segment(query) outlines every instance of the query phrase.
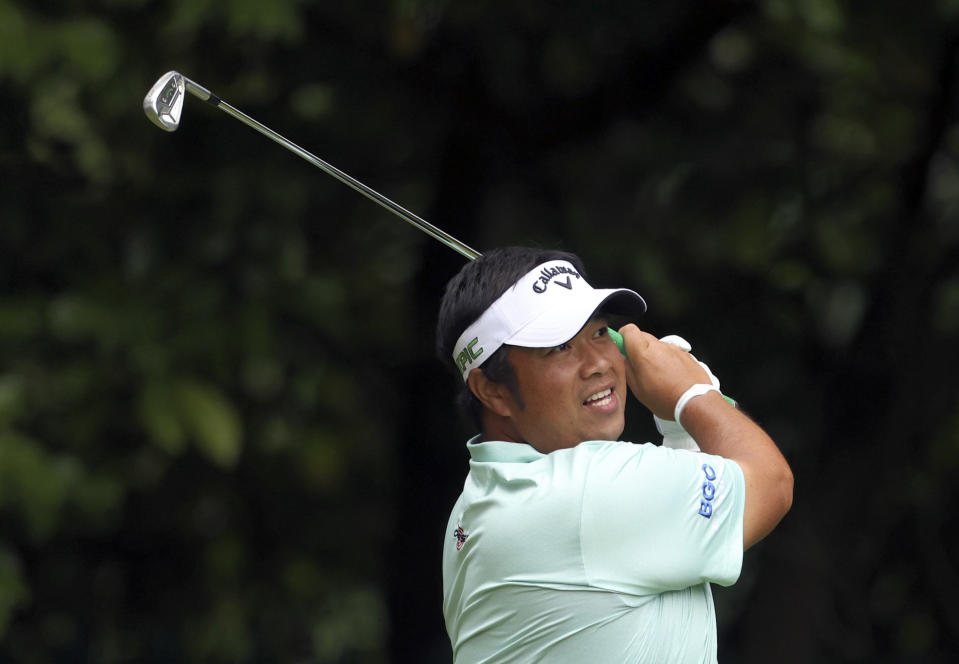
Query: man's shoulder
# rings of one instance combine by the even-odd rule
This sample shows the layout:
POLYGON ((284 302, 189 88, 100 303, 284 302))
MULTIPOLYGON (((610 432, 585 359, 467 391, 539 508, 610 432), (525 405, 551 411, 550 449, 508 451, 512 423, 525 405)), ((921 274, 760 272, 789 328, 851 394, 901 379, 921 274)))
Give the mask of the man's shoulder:
POLYGON ((592 473, 599 467, 609 466, 614 467, 630 462, 639 462, 644 455, 655 452, 659 447, 649 443, 637 444, 623 441, 603 440, 591 440, 582 442, 573 447, 555 451, 547 455, 554 472, 562 468, 567 467, 581 473, 592 473))
POLYGON ((701 463, 691 452, 684 450, 675 450, 651 443, 635 443, 623 441, 595 440, 583 442, 572 448, 552 453, 550 457, 556 456, 554 463, 555 468, 570 467, 572 472, 599 484, 622 476, 624 472, 631 474, 641 473, 649 477, 658 477, 662 480, 676 473, 684 474, 701 463))
POLYGON ((629 456, 640 455, 660 448, 652 443, 635 443, 624 441, 600 440, 591 440, 580 443, 574 447, 563 451, 575 454, 598 457, 605 457, 610 456, 615 457, 624 455, 629 456))

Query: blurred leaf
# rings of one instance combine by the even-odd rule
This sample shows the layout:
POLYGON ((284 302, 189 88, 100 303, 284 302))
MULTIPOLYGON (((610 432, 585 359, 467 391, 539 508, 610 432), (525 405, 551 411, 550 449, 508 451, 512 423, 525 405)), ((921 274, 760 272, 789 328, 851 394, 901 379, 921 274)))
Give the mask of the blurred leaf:
POLYGON ((228 583, 234 583, 241 582, 242 576, 248 562, 248 556, 243 542, 234 536, 223 536, 211 543, 206 552, 206 562, 210 573, 213 577, 228 583))
POLYGON ((334 488, 338 485, 343 477, 344 460, 336 440, 329 432, 318 431, 311 436, 306 444, 300 447, 299 456, 301 460, 300 470, 312 485, 327 490, 334 488))
POLYGON ((125 496, 125 478, 121 479, 104 474, 92 475, 88 473, 73 489, 72 500, 75 504, 87 523, 94 529, 106 531, 113 529, 125 496))
POLYGON ((291 105, 294 111, 303 118, 317 119, 329 113, 334 103, 334 91, 331 86, 317 83, 302 86, 291 94, 291 105))
POLYGON ((169 454, 176 455, 182 451, 186 442, 186 432, 178 410, 173 391, 169 385, 157 382, 151 382, 145 386, 140 396, 139 407, 140 421, 154 443, 169 454))
POLYGON ((936 329, 945 336, 954 336, 959 334, 959 276, 943 281, 939 286, 935 294, 933 318, 936 329))
POLYGON ((268 3, 263 3, 256 0, 229 0, 227 15, 231 31, 238 37, 251 36, 283 42, 299 41, 303 33, 303 26, 299 16, 298 7, 304 0, 278 0, 268 3))
POLYGON ((64 60, 85 79, 93 81, 101 81, 114 74, 118 63, 120 49, 116 34, 103 22, 94 18, 85 18, 66 21, 58 25, 54 37, 62 46, 64 60))
POLYGON ((26 403, 26 398, 24 386, 22 380, 19 376, 11 374, 0 375, 0 428, 7 426, 25 411, 26 403))
POLYGON ((192 661, 213 662, 236 662, 247 661, 254 647, 245 624, 248 619, 245 606, 238 598, 227 595, 217 600, 212 610, 195 623, 190 625, 191 638, 189 642, 192 650, 192 661))
POLYGON ((190 433, 201 452, 217 465, 227 468, 236 464, 241 451, 242 427, 239 415, 234 407, 224 395, 214 386, 191 380, 184 380, 175 385, 173 395, 178 413, 185 429, 190 433))
POLYGON ((96 131, 86 110, 80 100, 80 81, 73 77, 61 76, 47 80, 43 88, 32 98, 31 117, 35 130, 30 143, 32 154, 39 160, 46 163, 55 163, 61 156, 58 149, 61 143, 71 147, 73 161, 79 171, 93 183, 108 184, 113 178, 113 165, 109 147, 96 131))
POLYGON ((383 630, 385 609, 382 597, 372 588, 357 587, 340 589, 328 598, 324 613, 317 617, 313 630, 313 645, 316 662, 324 664, 334 664, 338 662, 354 660, 362 654, 376 652, 381 646, 386 636, 383 630))
POLYGON ((16 610, 28 604, 31 596, 29 586, 24 576, 20 559, 7 547, 0 545, 0 639, 5 637, 16 610))
POLYGON ((38 541, 45 541, 54 533, 63 515, 63 509, 71 491, 80 479, 81 469, 76 460, 65 456, 52 456, 45 453, 36 442, 25 436, 11 432, 1 432, 0 437, 0 506, 15 509, 19 511, 31 536, 38 541))
POLYGON ((43 304, 35 299, 22 298, 24 299, 5 299, 0 302, 0 337, 8 343, 12 341, 28 338, 38 333, 43 323, 43 304))
POLYGON ((280 0, 269 3, 262 3, 255 0, 230 0, 226 3, 218 3, 207 0, 176 0, 171 25, 175 29, 198 29, 204 22, 214 19, 225 22, 232 37, 241 37, 288 42, 298 41, 304 32, 298 9, 303 0, 280 0))
POLYGON ((46 54, 45 43, 33 31, 24 13, 17 4, 8 0, 0 0, 0 74, 9 75, 16 80, 22 80, 32 73, 45 58, 46 54))

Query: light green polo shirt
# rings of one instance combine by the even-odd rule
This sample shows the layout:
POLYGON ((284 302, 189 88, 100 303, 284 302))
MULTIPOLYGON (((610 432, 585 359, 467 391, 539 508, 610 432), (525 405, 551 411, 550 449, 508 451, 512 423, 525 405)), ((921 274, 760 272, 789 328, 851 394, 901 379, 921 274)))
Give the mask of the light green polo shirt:
POLYGON ((716 662, 716 622, 709 582, 731 586, 739 577, 743 552, 744 476, 737 464, 722 457, 643 444, 594 440, 545 455, 524 444, 495 441, 482 443, 477 436, 467 444, 471 456, 469 476, 450 516, 443 555, 444 615, 457 664, 504 663, 705 663, 716 662))

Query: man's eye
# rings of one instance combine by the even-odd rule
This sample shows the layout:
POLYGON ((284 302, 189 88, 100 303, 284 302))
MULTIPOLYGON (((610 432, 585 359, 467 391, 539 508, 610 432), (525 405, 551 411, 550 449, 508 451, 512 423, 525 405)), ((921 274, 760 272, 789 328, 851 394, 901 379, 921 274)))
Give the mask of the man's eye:
POLYGON ((554 347, 551 350, 551 352, 564 352, 569 350, 571 346, 568 342, 554 347))
POLYGON ((608 333, 609 328, 605 326, 602 327, 597 330, 597 336, 599 337, 606 336, 608 333))

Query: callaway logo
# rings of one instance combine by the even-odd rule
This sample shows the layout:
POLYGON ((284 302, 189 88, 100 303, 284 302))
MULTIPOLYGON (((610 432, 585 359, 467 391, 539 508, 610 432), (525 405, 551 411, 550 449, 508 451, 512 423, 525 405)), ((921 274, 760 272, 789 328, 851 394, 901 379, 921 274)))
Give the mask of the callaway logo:
POLYGON ((563 274, 567 275, 565 281, 561 281, 558 277, 555 281, 556 285, 572 290, 571 276, 575 276, 578 280, 582 276, 573 269, 563 266, 553 266, 555 267, 544 268, 540 271, 540 275, 533 283, 532 288, 534 292, 540 294, 545 292, 552 279, 563 274))

